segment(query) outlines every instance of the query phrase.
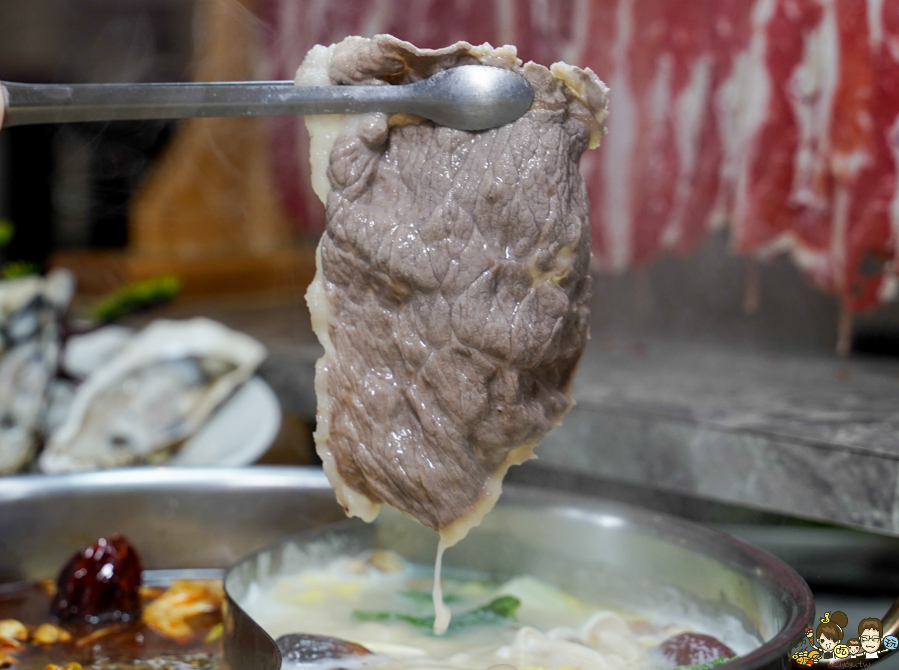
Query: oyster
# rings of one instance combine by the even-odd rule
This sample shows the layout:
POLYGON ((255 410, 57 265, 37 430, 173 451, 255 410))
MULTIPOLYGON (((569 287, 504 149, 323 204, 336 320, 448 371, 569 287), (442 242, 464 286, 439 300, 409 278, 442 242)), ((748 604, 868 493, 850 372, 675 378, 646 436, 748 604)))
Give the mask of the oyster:
POLYGON ((76 391, 68 417, 53 433, 39 461, 41 470, 48 473, 69 472, 163 461, 204 424, 217 407, 251 376, 267 354, 264 346, 252 338, 208 319, 198 318, 186 321, 156 321, 134 337, 108 362, 92 373, 76 391))
POLYGON ((121 350, 134 336, 137 331, 131 328, 115 325, 107 325, 88 332, 71 336, 67 339, 62 361, 62 367, 70 375, 78 379, 84 379, 116 356, 121 350))
POLYGON ((46 278, 35 276, 0 282, 0 474, 14 473, 27 466, 35 454, 40 441, 40 432, 49 384, 57 371, 61 337, 59 321, 73 294, 74 284, 71 274, 66 271, 59 270, 49 273, 46 278))
POLYGON ((54 373, 58 348, 54 343, 35 340, 10 348, 0 359, 0 474, 8 474, 16 472, 28 465, 35 453, 39 442, 38 430, 48 384, 54 373))
POLYGON ((74 292, 74 278, 70 272, 61 269, 52 271, 45 277, 35 276, 28 276, 12 280, 0 281, 0 353, 39 336, 49 327, 53 331, 52 335, 58 335, 58 322, 60 314, 68 307, 74 292))
POLYGON ((42 435, 49 435, 64 422, 70 411, 79 382, 113 358, 135 334, 135 329, 114 325, 110 325, 85 333, 73 335, 67 338, 60 359, 60 367, 63 374, 50 381, 48 388, 45 409, 41 426, 42 435))

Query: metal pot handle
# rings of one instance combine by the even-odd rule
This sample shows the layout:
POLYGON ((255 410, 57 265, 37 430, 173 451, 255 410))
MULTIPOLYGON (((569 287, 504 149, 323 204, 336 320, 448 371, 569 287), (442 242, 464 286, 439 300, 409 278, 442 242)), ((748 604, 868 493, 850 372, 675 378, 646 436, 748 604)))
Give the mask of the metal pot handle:
POLYGON ((897 598, 882 619, 883 629, 883 637, 890 635, 899 637, 899 596, 897 598))

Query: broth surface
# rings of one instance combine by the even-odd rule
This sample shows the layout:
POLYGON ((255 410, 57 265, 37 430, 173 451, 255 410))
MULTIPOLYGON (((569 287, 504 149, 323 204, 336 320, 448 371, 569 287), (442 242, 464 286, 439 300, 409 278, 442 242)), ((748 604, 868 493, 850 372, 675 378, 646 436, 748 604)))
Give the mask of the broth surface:
MULTIPOLYGON (((55 624, 72 635, 71 641, 51 644, 24 643, 22 649, 4 651, 4 646, 0 644, 0 658, 5 653, 16 660, 10 667, 25 670, 42 670, 49 664, 64 666, 69 663, 79 663, 87 670, 228 670, 222 656, 221 641, 216 629, 221 623, 221 611, 216 611, 192 617, 189 623, 195 634, 181 640, 174 640, 157 633, 141 619, 129 622, 119 622, 93 625, 60 623, 52 620, 49 613, 53 590, 51 583, 38 582, 6 585, 0 591, 0 620, 14 620, 22 622, 32 633, 43 624, 55 624)), ((145 607, 164 590, 152 587, 143 589, 142 597, 145 607)))
MULTIPOLYGON (((252 586, 241 606, 274 637, 299 633, 338 638, 366 647, 372 654, 316 661, 316 668, 387 668, 484 670, 495 664, 513 664, 516 668, 634 670, 665 667, 654 651, 663 640, 697 628, 680 622, 668 623, 636 613, 584 601, 532 576, 520 575, 501 583, 492 582, 480 573, 444 569, 443 596, 454 616, 446 635, 433 634, 434 610, 431 597, 433 566, 414 565, 389 552, 378 550, 354 557, 341 557, 322 567, 312 567, 252 586), (477 616, 499 600, 508 604, 510 597, 519 601, 513 616, 477 616)), ((737 653, 745 653, 759 644, 746 633, 738 640, 726 640, 737 653)), ((297 663, 294 667, 310 667, 310 663, 297 663)))

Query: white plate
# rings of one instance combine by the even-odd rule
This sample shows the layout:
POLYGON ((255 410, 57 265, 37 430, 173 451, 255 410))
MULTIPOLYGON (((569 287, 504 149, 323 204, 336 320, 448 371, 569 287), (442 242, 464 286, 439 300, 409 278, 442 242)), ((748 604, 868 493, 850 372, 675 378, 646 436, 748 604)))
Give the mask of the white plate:
POLYGON ((253 377, 244 384, 230 399, 226 401, 206 423, 199 432, 186 442, 174 457, 165 464, 172 466, 213 466, 230 467, 248 465, 256 461, 269 449, 278 433, 281 421, 281 411, 279 402, 273 390, 259 377, 253 377))

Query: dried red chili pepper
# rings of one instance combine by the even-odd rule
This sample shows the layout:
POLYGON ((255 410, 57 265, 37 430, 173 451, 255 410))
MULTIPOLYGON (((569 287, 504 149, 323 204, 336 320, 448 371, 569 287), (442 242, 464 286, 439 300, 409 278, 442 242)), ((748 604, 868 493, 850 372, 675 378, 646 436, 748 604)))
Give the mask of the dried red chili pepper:
POLYGON ((57 591, 51 606, 51 613, 61 620, 75 622, 96 623, 112 621, 129 621, 139 618, 141 613, 140 589, 142 582, 142 568, 138 553, 123 536, 112 535, 106 538, 101 538, 93 545, 77 552, 59 574, 57 581, 57 591))

